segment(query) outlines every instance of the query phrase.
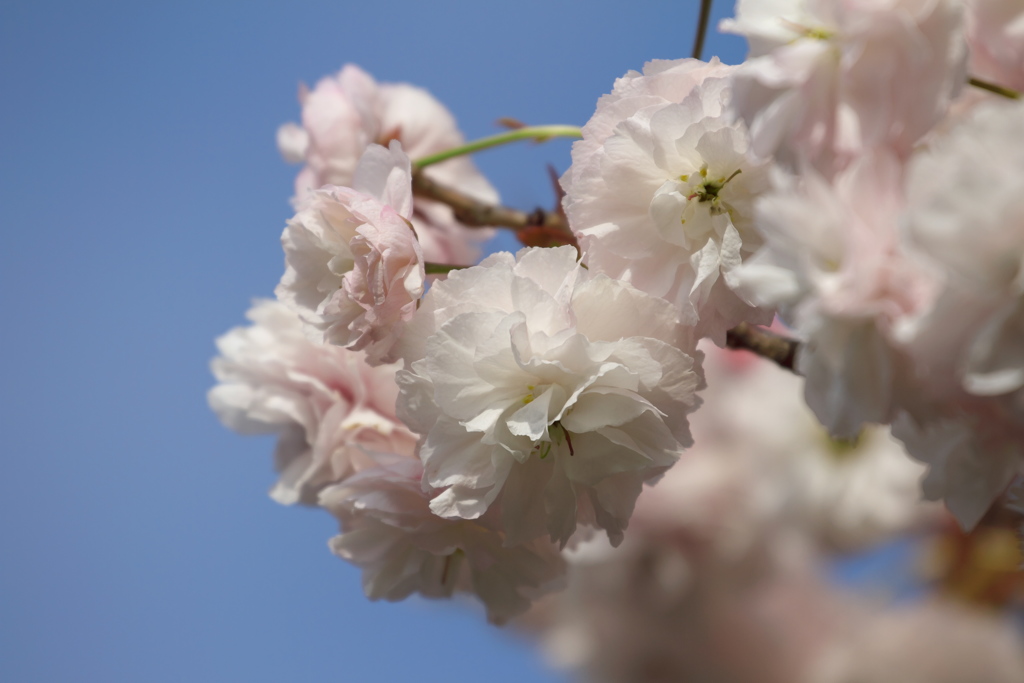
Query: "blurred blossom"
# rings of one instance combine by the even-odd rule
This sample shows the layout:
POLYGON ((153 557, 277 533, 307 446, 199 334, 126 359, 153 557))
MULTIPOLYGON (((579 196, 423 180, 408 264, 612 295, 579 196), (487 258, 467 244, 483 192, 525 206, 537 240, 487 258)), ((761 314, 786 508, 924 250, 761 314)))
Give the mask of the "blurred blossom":
POLYGON ((992 683, 1017 683, 1024 680, 1024 653, 1020 641, 1020 634, 1009 621, 947 601, 934 600, 915 606, 903 606, 877 612, 867 618, 841 642, 835 643, 823 657, 815 672, 814 683, 992 683))
POLYGON ((907 157, 915 144, 940 120, 963 85, 967 52, 962 30, 962 8, 959 0, 738 0, 735 19, 722 21, 721 30, 746 36, 750 45, 748 60, 735 71, 733 107, 750 128, 753 152, 796 170, 808 165, 829 179, 866 151, 883 147, 899 157, 907 157))
MULTIPOLYGON (((705 365, 709 385, 702 410, 691 419, 696 446, 667 477, 638 501, 638 515, 648 503, 663 500, 664 518, 672 519, 668 511, 686 509, 688 504, 678 500, 699 497, 699 484, 689 480, 701 466, 729 473, 734 487, 742 485, 744 499, 760 501, 760 514, 799 528, 824 547, 846 551, 866 549, 912 531, 927 529, 941 519, 941 507, 921 500, 920 483, 925 467, 911 459, 885 426, 867 426, 854 439, 842 440, 830 437, 801 398, 803 379, 762 360, 708 349, 705 365), (679 490, 685 485, 692 489, 688 494, 679 490)), ((727 499, 733 502, 740 494, 735 491, 727 499)), ((729 502, 738 508, 751 503, 729 502)), ((753 530, 756 526, 749 520, 744 526, 753 530)))
POLYGON ((1021 334, 1024 324, 1024 158, 1020 145, 1007 144, 1024 136, 1024 104, 995 101, 977 106, 965 122, 934 142, 930 151, 917 157, 910 169, 907 232, 912 244, 928 257, 942 278, 936 303, 901 329, 902 342, 912 354, 928 395, 916 405, 909 405, 899 425, 900 436, 915 455, 931 465, 924 491, 931 497, 942 497, 965 527, 971 528, 1003 491, 1024 462, 1024 355, 1021 334))
POLYGON ((796 358, 797 371, 806 377, 805 396, 809 406, 834 436, 848 441, 857 437, 866 423, 889 423, 895 418, 905 395, 914 391, 908 363, 894 338, 899 327, 929 306, 935 287, 931 274, 901 242, 898 227, 904 205, 903 168, 892 154, 880 151, 861 157, 830 182, 813 171, 796 178, 777 173, 773 189, 757 203, 757 223, 766 245, 737 272, 743 293, 752 300, 778 308, 780 316, 804 341, 796 358))
POLYGON ((639 497, 626 542, 614 549, 598 538, 570 553, 569 590, 542 603, 517 624, 535 634, 552 662, 598 682, 656 683, 695 680, 711 683, 776 682, 838 683, 955 681, 1008 682, 1024 677, 1024 652, 1010 623, 942 600, 890 609, 836 589, 822 576, 822 548, 863 549, 907 530, 935 525, 940 511, 932 504, 920 504, 914 482, 921 471, 881 429, 853 444, 835 444, 797 399, 800 380, 759 360, 709 348, 706 368, 709 385, 703 408, 691 420, 697 443, 662 480, 639 497))
POLYGON ((1020 91, 1024 89, 1024 5, 1015 0, 964 0, 967 10, 966 15, 968 30, 967 34, 970 48, 970 74, 1000 86, 1020 91))

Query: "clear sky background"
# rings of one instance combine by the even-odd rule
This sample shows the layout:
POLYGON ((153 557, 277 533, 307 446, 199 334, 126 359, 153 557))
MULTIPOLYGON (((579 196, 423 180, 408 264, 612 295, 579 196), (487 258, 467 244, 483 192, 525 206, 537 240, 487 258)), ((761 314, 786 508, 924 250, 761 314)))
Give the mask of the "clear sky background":
MULTIPOLYGON (((278 124, 298 118, 297 88, 354 61, 382 81, 406 81, 428 88, 454 112, 468 138, 496 132, 495 120, 509 115, 529 123, 584 123, 615 78, 651 59, 689 56, 698 4, 695 0, 668 2, 245 2, 103 3, 3 0, 0 7, 0 413, 3 468, 0 501, 0 680, 13 682, 302 681, 548 683, 568 678, 549 671, 528 641, 487 624, 475 606, 412 600, 399 604, 371 603, 362 595, 358 571, 330 554, 326 544, 337 528, 327 513, 279 506, 269 499, 272 440, 240 437, 222 428, 205 403, 214 338, 240 323, 252 297, 269 296, 284 267, 279 243, 296 169, 280 160, 273 139, 278 124)), ((509 204, 528 209, 553 202, 544 164, 567 167, 569 144, 486 151, 476 159, 509 204)), ((742 40, 711 35, 705 53, 735 64, 746 52, 742 40)), ((717 0, 715 21, 733 10, 730 0, 717 0)))

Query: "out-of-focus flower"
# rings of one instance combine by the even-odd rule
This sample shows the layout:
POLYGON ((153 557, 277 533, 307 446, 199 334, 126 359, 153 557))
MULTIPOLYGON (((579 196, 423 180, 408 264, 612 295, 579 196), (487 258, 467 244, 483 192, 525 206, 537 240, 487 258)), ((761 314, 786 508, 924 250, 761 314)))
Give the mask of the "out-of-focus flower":
POLYGON ((848 608, 816 575, 813 558, 802 538, 761 518, 751 527, 733 529, 729 524, 740 521, 732 509, 746 507, 745 501, 729 496, 738 489, 707 478, 689 490, 700 493, 702 503, 683 502, 678 517, 650 518, 651 508, 638 509, 635 524, 621 547, 600 552, 588 547, 571 561, 568 590, 545 603, 543 616, 533 624, 544 630, 539 639, 549 657, 558 665, 583 671, 589 680, 605 683, 672 683, 683 681, 783 683, 805 680, 804 674, 816 662, 820 652, 841 632, 848 608), (703 505, 717 499, 720 505, 703 505))
POLYGON ((882 147, 904 159, 916 143, 940 120, 965 81, 966 49, 962 24, 962 8, 959 0, 886 0, 867 2, 860 0, 739 0, 735 19, 722 21, 721 30, 746 36, 751 47, 748 61, 738 68, 733 78, 733 108, 749 127, 754 152, 797 170, 807 164, 829 179, 866 151, 882 147))
POLYGON ((932 150, 916 159, 910 167, 907 222, 910 243, 928 257, 943 278, 935 305, 900 329, 901 339, 913 358, 923 385, 919 405, 909 405, 898 430, 913 454, 932 465, 924 487, 929 496, 942 498, 966 528, 973 526, 1024 463, 1024 179, 1024 152, 1013 142, 1024 137, 1024 104, 993 102, 977 106, 968 120, 934 143, 932 150))
MULTIPOLYGON (((885 426, 868 426, 852 441, 831 438, 801 398, 803 379, 765 361, 737 362, 736 353, 707 350, 705 366, 709 384, 703 407, 690 421, 696 444, 686 462, 678 464, 659 485, 639 499, 637 515, 649 505, 660 504, 662 512, 641 516, 671 518, 673 509, 687 509, 686 498, 701 499, 695 485, 686 481, 685 470, 700 460, 743 487, 743 493, 734 492, 730 499, 745 499, 752 515, 779 520, 810 535, 821 546, 845 551, 861 550, 938 521, 942 507, 921 501, 920 483, 925 467, 911 459, 885 426)), ((742 524, 756 534, 756 519, 742 524)))
POLYGON ((757 222, 766 242, 763 249, 739 268, 738 278, 746 298, 764 305, 777 307, 781 318, 804 339, 797 357, 797 370, 806 377, 805 395, 808 405, 835 437, 846 440, 856 439, 865 423, 889 423, 894 419, 912 381, 910 367, 894 340, 895 329, 930 306, 935 286, 928 271, 908 252, 899 239, 898 220, 904 205, 902 165, 890 154, 881 151, 861 157, 831 183, 812 172, 797 180, 777 175, 775 190, 757 202, 757 222))
POLYGON ((366 452, 386 452, 411 456, 417 439, 395 416, 394 408, 397 391, 394 366, 369 367, 362 353, 310 342, 303 333, 302 324, 294 312, 276 301, 259 301, 247 312, 252 326, 236 328, 216 341, 221 355, 212 362, 212 370, 219 384, 209 391, 209 403, 225 425, 241 433, 279 433, 275 462, 280 478, 270 493, 277 502, 315 504, 320 490, 371 464, 366 452))
POLYGON ((671 305, 621 282, 591 273, 577 264, 573 247, 523 249, 516 257, 499 253, 432 286, 401 344, 406 366, 399 374, 401 418, 426 437, 420 449, 427 485, 446 490, 431 501, 431 510, 446 518, 476 519, 500 499, 504 530, 514 544, 546 534, 564 546, 579 524, 603 528, 615 544, 620 541, 643 483, 653 481, 672 465, 690 442, 687 415, 700 403, 695 393, 702 381, 692 348, 671 305))
POLYGON ((1019 643, 1020 636, 1012 624, 988 613, 976 612, 951 602, 936 600, 911 607, 906 606, 878 612, 863 620, 858 628, 849 630, 846 637, 836 642, 824 655, 810 680, 822 683, 997 683, 1015 683, 1024 679, 1024 654, 1019 643))
POLYGON ((727 79, 732 67, 689 60, 670 63, 651 63, 642 75, 630 74, 616 82, 613 92, 599 100, 597 110, 583 131, 584 138, 573 145, 573 164, 561 181, 567 193, 563 203, 572 228, 579 238, 588 267, 626 281, 643 290, 674 303, 684 321, 695 326, 697 336, 709 336, 723 346, 727 330, 742 321, 769 323, 772 313, 753 308, 734 294, 733 270, 761 244, 752 224, 753 198, 767 186, 764 166, 747 158, 747 136, 743 125, 729 121, 723 107, 728 97, 727 79))
POLYGON ((329 542, 333 552, 363 569, 364 592, 372 599, 401 600, 415 592, 427 597, 450 597, 455 591, 473 593, 485 604, 490 621, 500 623, 527 610, 532 599, 561 586, 566 566, 556 546, 542 538, 508 547, 500 530, 500 513, 495 509, 477 520, 443 519, 430 512, 428 495, 421 486, 422 466, 418 459, 377 456, 377 467, 365 470, 322 492, 319 502, 339 519, 343 532, 329 542))
POLYGON ((1019 91, 1024 90, 1024 5, 1014 0, 964 0, 968 30, 967 35, 970 48, 970 71, 972 75, 997 85, 1019 91))
MULTIPOLYGON (((286 123, 278 130, 278 146, 286 161, 306 163, 295 182, 295 205, 300 209, 310 193, 325 185, 352 186, 359 159, 371 144, 387 145, 397 139, 411 159, 416 159, 462 145, 465 141, 451 113, 426 90, 403 83, 379 83, 355 65, 347 64, 337 75, 321 79, 312 91, 301 90, 302 124, 286 123)), ((435 202, 417 199, 412 219, 427 258, 433 262, 466 264, 476 260, 478 243, 492 235, 490 230, 467 229, 458 225, 448 207, 435 202)), ((468 157, 462 156, 431 166, 429 173, 432 178, 484 202, 498 202, 497 193, 468 157)))
POLYGON ((281 237, 286 257, 286 270, 276 290, 277 297, 299 312, 305 322, 322 333, 322 341, 356 350, 366 350, 370 363, 390 362, 392 348, 425 289, 424 257, 409 220, 412 210, 410 162, 398 142, 392 141, 389 150, 374 144, 365 151, 350 188, 328 186, 313 193, 285 229, 281 237))

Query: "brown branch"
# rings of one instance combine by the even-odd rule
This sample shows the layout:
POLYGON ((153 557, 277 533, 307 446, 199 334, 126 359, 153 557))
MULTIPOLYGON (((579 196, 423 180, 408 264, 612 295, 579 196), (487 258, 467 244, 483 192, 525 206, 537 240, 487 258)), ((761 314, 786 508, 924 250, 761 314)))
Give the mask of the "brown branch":
POLYGON ((520 240, 528 246, 554 246, 558 244, 570 244, 576 247, 576 240, 561 212, 546 210, 539 208, 530 213, 499 205, 493 205, 478 200, 456 189, 440 184, 428 177, 424 170, 414 170, 412 182, 414 195, 440 202, 452 208, 455 218, 467 227, 503 227, 515 230, 520 240))
POLYGON ((727 348, 746 350, 770 360, 782 367, 791 371, 795 372, 795 357, 799 344, 796 340, 785 337, 764 329, 745 323, 741 323, 727 332, 726 343, 727 348))

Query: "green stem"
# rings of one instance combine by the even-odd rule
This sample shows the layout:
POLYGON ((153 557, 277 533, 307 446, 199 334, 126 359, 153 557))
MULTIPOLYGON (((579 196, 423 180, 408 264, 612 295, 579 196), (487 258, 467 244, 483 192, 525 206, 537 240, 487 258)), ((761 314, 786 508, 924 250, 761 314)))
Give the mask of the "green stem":
POLYGON ((1011 99, 1021 99, 1021 93, 1017 91, 994 84, 973 77, 969 77, 968 83, 973 86, 996 94, 1011 99))
POLYGON ((446 274, 454 270, 463 269, 470 266, 454 265, 442 264, 426 262, 424 264, 426 274, 446 274))
POLYGON ((413 165, 418 168, 422 168, 455 157, 473 153, 482 150, 525 139, 531 139, 539 143, 556 137, 581 138, 582 134, 580 127, 565 125, 545 125, 541 126, 528 126, 472 141, 464 145, 447 150, 416 160, 413 165))
POLYGON ((701 0, 701 4, 697 27, 697 31, 692 52, 692 57, 699 60, 701 58, 711 12, 712 0, 701 0))

